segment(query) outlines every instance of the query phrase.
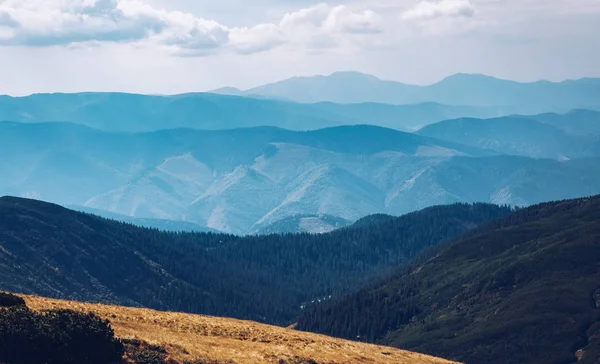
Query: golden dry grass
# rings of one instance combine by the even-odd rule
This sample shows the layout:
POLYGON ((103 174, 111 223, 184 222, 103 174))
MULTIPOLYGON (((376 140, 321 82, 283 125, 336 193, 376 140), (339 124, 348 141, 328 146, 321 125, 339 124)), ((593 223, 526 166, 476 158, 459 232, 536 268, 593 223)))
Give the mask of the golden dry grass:
POLYGON ((452 363, 445 360, 391 348, 337 339, 325 336, 251 322, 231 319, 179 313, 161 312, 152 310, 57 300, 31 296, 22 296, 32 310, 69 309, 85 312, 93 312, 101 317, 109 320, 117 336, 121 338, 138 339, 154 345, 160 345, 168 350, 169 358, 178 363, 188 360, 210 359, 230 363, 278 363, 281 358, 292 362, 302 359, 311 359, 319 363, 382 363, 447 364, 452 363))

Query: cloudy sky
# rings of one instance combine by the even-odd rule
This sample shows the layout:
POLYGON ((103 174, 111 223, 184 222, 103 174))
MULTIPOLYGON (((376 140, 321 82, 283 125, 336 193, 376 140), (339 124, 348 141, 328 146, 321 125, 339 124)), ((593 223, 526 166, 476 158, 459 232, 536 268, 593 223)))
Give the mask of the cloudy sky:
POLYGON ((227 85, 245 88, 293 76, 324 74, 345 70, 354 70, 408 83, 429 84, 456 72, 483 73, 498 77, 523 81, 544 79, 555 80, 600 76, 600 0, 346 0, 319 2, 301 0, 0 0, 0 94, 23 95, 37 92, 118 91, 149 93, 175 93, 207 90, 227 85))

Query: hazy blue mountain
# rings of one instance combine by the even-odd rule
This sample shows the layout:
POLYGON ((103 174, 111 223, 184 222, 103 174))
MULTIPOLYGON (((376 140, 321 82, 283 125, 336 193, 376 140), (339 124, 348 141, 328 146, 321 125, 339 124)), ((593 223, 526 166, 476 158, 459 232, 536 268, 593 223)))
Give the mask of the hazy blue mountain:
POLYGON ((414 130, 430 123, 456 117, 493 117, 502 115, 492 108, 461 106, 448 106, 432 103, 401 106, 378 104, 343 105, 328 103, 311 105, 260 98, 254 95, 250 97, 226 96, 208 93, 196 93, 171 96, 157 96, 119 93, 80 93, 76 94, 37 94, 25 97, 0 96, 0 120, 26 122, 72 122, 107 131, 122 132, 143 132, 184 127, 189 128, 214 130, 261 126, 274 126, 294 130, 308 130, 343 125, 370 124, 402 130, 414 130))
POLYGON ((278 234, 299 233, 307 233, 318 234, 325 233, 348 226, 352 222, 335 216, 327 215, 294 215, 264 226, 257 226, 255 231, 251 233, 258 235, 278 234))
MULTIPOLYGON (((490 119, 478 119, 464 118, 445 121, 430 125, 418 131, 419 135, 427 136, 490 150, 503 154, 518 155, 540 158, 569 159, 600 156, 600 139, 583 135, 575 135, 552 125, 536 121, 537 117, 527 117, 513 116, 490 119)), ((568 116, 560 116, 555 119, 545 116, 539 116, 539 118, 555 120, 564 120, 568 116)))
POLYGON ((143 133, 108 133, 69 123, 46 123, 36 124, 4 122, 0 124, 0 194, 37 198, 62 204, 90 207, 133 217, 187 221, 228 233, 245 234, 292 216, 303 215, 331 215, 351 222, 367 215, 381 213, 398 215, 430 206, 458 202, 490 202, 502 204, 528 205, 542 201, 575 197, 600 193, 600 159, 579 159, 570 161, 538 160, 523 157, 497 156, 493 152, 418 135, 371 126, 339 127, 307 132, 295 132, 269 127, 213 131, 182 129, 143 133))
POLYGON ((600 111, 577 109, 565 114, 547 113, 531 116, 528 117, 540 122, 552 125, 573 134, 591 136, 600 136, 600 111))
POLYGON ((277 97, 304 103, 313 103, 327 101, 345 104, 352 103, 373 102, 391 104, 411 104, 427 102, 434 102, 450 105, 466 105, 496 107, 497 116, 516 113, 536 114, 546 112, 565 112, 576 108, 600 110, 600 80, 596 79, 571 80, 555 83, 547 81, 525 83, 503 80, 488 76, 475 74, 458 74, 448 77, 437 83, 426 86, 409 85, 398 82, 382 80, 374 76, 353 72, 337 72, 328 76, 296 77, 278 82, 246 90, 243 94, 263 95, 269 97, 277 97))
POLYGON ((83 206, 66 206, 65 207, 75 211, 83 212, 101 217, 126 223, 141 227, 156 229, 163 231, 182 232, 211 232, 218 233, 218 231, 213 229, 190 222, 173 220, 146 218, 137 218, 125 215, 83 206))

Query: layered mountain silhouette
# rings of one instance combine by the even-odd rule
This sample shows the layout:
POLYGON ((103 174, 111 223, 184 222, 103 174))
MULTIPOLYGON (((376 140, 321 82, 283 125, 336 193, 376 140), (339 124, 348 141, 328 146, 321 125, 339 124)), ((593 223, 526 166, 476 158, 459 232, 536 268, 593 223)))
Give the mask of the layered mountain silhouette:
MULTIPOLYGON (((600 138, 590 132, 584 135, 585 127, 578 128, 576 115, 571 114, 553 117, 549 115, 541 115, 534 117, 511 116, 485 120, 465 118, 445 121, 428 126, 418 131, 419 135, 432 137, 471 146, 495 151, 502 154, 527 156, 537 158, 570 159, 600 156, 600 138), (580 129, 581 133, 575 134, 567 130, 580 129)), ((600 126, 600 112, 594 121, 600 126)))
POLYGON ((478 74, 458 74, 448 77, 437 83, 427 86, 408 85, 398 82, 382 80, 374 76, 355 72, 337 72, 327 76, 297 77, 243 91, 228 89, 215 90, 215 92, 243 95, 257 95, 290 100, 305 103, 313 103, 326 101, 345 104, 367 102, 373 102, 391 104, 410 104, 426 102, 434 102, 450 105, 464 105, 496 107, 499 113, 505 114, 518 113, 534 114, 546 112, 566 112, 572 109, 591 109, 600 110, 600 79, 584 79, 559 82, 542 81, 526 83, 504 80, 478 74))
POLYGON ((474 363, 596 363, 600 352, 600 269, 600 196, 574 200, 546 203, 521 210, 469 232, 451 244, 443 244, 416 258, 411 267, 400 271, 384 280, 345 297, 316 305, 305 313, 298 323, 298 328, 342 337, 376 342, 440 356, 461 362, 474 363))
POLYGON ((189 128, 214 130, 263 126, 272 126, 295 130, 309 130, 342 125, 369 124, 403 130, 414 130, 433 122, 460 117, 492 117, 504 115, 493 107, 449 106, 429 102, 412 105, 387 105, 379 103, 363 103, 352 105, 343 105, 331 103, 320 103, 311 105, 271 99, 251 97, 225 96, 208 93, 196 93, 168 96, 157 96, 121 93, 79 93, 75 94, 39 94, 23 97, 0 96, 0 121, 39 122, 71 122, 107 131, 122 132, 144 132, 185 127, 189 128))
POLYGON ((247 234, 289 217, 300 215, 329 215, 345 220, 353 221, 372 213, 399 215, 434 205, 458 202, 488 202, 523 206, 549 200, 570 198, 600 193, 600 174, 597 157, 565 161, 499 155, 492 151, 393 130, 370 126, 339 127, 307 132, 296 132, 267 127, 218 131, 182 129, 143 133, 108 133, 68 123, 5 123, 0 123, 0 190, 4 194, 48 200, 63 205, 83 206, 137 218, 180 220, 229 233, 247 234))

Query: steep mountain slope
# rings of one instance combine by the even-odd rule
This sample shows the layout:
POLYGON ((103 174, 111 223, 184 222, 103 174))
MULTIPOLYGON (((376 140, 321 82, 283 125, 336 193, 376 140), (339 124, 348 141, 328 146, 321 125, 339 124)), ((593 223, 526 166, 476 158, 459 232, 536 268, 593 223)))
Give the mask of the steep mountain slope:
POLYGON ((600 196, 589 198, 547 203, 521 210, 469 232, 457 241, 448 245, 442 245, 415 260, 412 266, 379 283, 340 299, 323 304, 304 314, 298 323, 299 328, 338 336, 390 344, 394 346, 437 355, 470 363, 568 363, 577 361, 581 363, 596 363, 599 356, 600 308, 600 196))
POLYGON ((419 135, 441 139, 475 147, 492 150, 502 154, 519 155, 536 158, 570 159, 600 156, 600 139, 581 135, 574 135, 549 124, 542 123, 526 117, 519 117, 515 116, 490 119, 471 119, 465 118, 445 121, 428 126, 418 131, 419 135))
POLYGON ((468 105, 490 107, 494 106, 501 115, 516 113, 566 112, 575 108, 600 110, 600 81, 596 79, 571 80, 555 83, 544 81, 529 83, 522 83, 499 79, 483 75, 471 74, 456 74, 430 86, 417 86, 382 80, 376 77, 356 72, 338 72, 327 76, 297 77, 243 91, 243 94, 282 98, 299 102, 310 103, 326 101, 345 104, 367 102, 375 102, 391 104, 412 104, 426 102, 434 102, 450 105, 468 105))
POLYGON ((59 206, 32 200, 5 197, 0 199, 0 288, 9 291, 65 298, 225 316, 286 325, 291 323, 301 311, 300 305, 315 299, 343 294, 404 264, 422 250, 441 241, 451 239, 480 224, 508 214, 508 208, 482 204, 444 206, 432 208, 390 220, 384 225, 338 230, 325 234, 308 234, 237 237, 229 235, 198 233, 177 233, 146 229, 65 209, 59 206))
POLYGON ((34 124, 0 123, 0 194, 42 199, 64 205, 78 205, 134 217, 185 221, 234 234, 245 234, 294 215, 330 215, 353 221, 373 212, 398 215, 434 205, 458 202, 490 202, 515 205, 527 205, 555 199, 571 198, 600 193, 600 172, 597 158, 566 161, 536 160, 520 157, 492 156, 493 152, 407 133, 370 126, 339 127, 308 132, 295 132, 274 128, 258 128, 216 131, 203 131, 183 129, 144 133, 107 133, 72 124, 50 123, 34 124))
POLYGON ((492 117, 501 115, 493 108, 462 106, 448 106, 432 103, 401 106, 378 104, 341 105, 328 103, 311 105, 299 104, 293 102, 252 97, 226 96, 208 93, 199 93, 168 96, 157 96, 117 93, 80 93, 76 94, 39 94, 23 97, 0 96, 0 121, 37 122, 72 122, 107 131, 120 132, 142 132, 185 127, 190 128, 215 130, 262 126, 272 126, 295 130, 309 130, 342 125, 371 124, 403 130, 411 130, 430 123, 457 117, 492 117))
POLYGON ((166 353, 166 361, 173 364, 196 363, 235 363, 322 364, 372 363, 375 359, 378 363, 401 364, 452 364, 449 361, 393 348, 346 341, 247 321, 168 312, 159 312, 150 310, 112 306, 87 304, 79 302, 55 300, 32 296, 24 296, 28 306, 37 311, 53 309, 68 309, 86 313, 91 312, 109 321, 118 337, 129 341, 136 340, 157 346, 166 353))

